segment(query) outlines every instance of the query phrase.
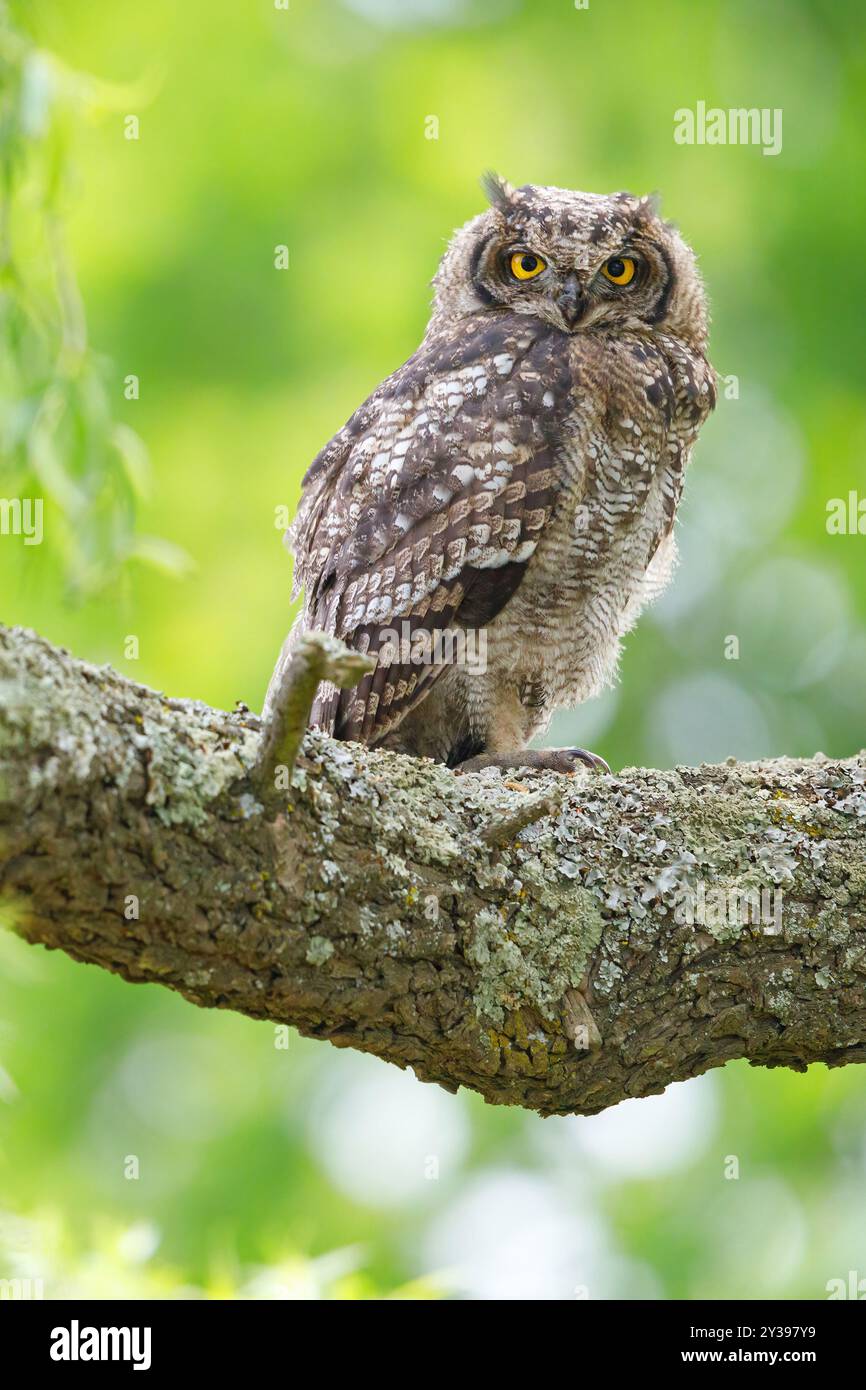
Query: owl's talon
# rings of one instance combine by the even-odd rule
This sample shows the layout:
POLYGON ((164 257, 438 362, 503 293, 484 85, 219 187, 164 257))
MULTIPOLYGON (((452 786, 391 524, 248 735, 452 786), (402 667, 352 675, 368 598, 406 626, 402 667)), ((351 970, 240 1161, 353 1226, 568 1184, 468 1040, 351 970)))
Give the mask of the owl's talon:
POLYGON ((581 748, 570 748, 520 751, 513 754, 481 754, 460 763, 453 769, 458 776, 468 772, 476 772, 492 767, 502 771, 514 771, 519 769, 546 770, 571 775, 576 771, 576 763, 580 762, 596 773, 610 773, 610 768, 606 761, 598 755, 581 748))
POLYGON ((577 747, 564 750, 559 751, 570 754, 573 759, 581 761, 592 770, 600 774, 611 774, 610 766, 604 758, 588 750, 577 747))

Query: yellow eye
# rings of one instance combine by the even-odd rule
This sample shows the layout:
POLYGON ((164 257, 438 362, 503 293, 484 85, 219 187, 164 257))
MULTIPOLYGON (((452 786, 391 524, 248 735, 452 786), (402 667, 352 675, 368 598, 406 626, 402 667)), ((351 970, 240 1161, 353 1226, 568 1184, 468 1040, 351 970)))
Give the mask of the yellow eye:
POLYGON ((619 286, 626 286, 633 280, 636 269, 634 260, 626 257, 613 257, 606 262, 602 269, 602 275, 612 283, 619 286))
POLYGON ((516 279, 525 281, 533 278, 540 274, 546 267, 546 262, 540 257, 528 252, 516 252, 511 255, 509 264, 511 272, 516 279))

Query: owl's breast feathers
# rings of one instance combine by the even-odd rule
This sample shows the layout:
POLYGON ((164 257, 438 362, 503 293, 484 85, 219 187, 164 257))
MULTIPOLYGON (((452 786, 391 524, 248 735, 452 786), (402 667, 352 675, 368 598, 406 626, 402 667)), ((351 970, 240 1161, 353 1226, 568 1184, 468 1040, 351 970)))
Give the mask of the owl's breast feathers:
MULTIPOLYGON (((620 380, 626 373, 604 358, 611 346, 591 342, 591 335, 567 335, 530 316, 505 312, 466 322, 463 339, 432 330, 413 357, 378 387, 316 458, 306 475, 299 511, 288 538, 296 557, 295 589, 305 588, 303 628, 336 634, 357 650, 380 656, 376 669, 349 692, 322 685, 311 722, 341 738, 378 742, 424 697, 444 667, 440 662, 416 660, 417 639, 447 628, 488 625, 514 594, 553 511, 564 480, 558 460, 563 442, 598 437, 610 415, 610 365, 620 380)), ((630 377, 630 386, 658 426, 659 447, 692 407, 679 365, 649 346, 647 360, 630 377)))

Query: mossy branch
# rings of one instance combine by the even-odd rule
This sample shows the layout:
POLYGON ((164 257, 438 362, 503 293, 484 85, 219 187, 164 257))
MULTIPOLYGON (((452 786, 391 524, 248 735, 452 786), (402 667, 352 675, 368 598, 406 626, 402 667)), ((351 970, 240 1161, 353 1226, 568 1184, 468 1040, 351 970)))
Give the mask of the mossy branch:
POLYGON ((741 1057, 772 1067, 866 1060, 866 758, 781 760, 668 771, 628 770, 616 775, 532 773, 506 779, 494 770, 458 778, 442 767, 305 733, 296 754, 294 780, 276 803, 261 792, 262 768, 291 757, 308 682, 294 685, 281 731, 262 732, 258 719, 163 696, 72 658, 31 633, 0 628, 0 891, 5 915, 24 937, 138 981, 165 984, 197 1003, 291 1024, 310 1036, 369 1051, 452 1089, 466 1084, 490 1100, 552 1113, 591 1113, 741 1057))

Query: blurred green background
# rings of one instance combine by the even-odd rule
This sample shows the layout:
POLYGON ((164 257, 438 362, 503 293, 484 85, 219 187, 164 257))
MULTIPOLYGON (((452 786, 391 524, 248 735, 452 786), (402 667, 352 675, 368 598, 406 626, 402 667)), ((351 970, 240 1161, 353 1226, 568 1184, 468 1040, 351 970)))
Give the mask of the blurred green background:
MULTIPOLYGON (((670 591, 629 640, 619 688, 556 724, 554 741, 587 741, 617 766, 858 750, 866 740, 866 535, 828 533, 827 501, 866 493, 864 180, 866 24, 860 0, 592 0, 585 11, 566 0, 290 0, 184 0, 25 0, 0 7, 2 400, 0 496, 46 495, 44 545, 0 536, 0 615, 169 693, 258 708, 288 622, 290 569, 274 516, 295 503, 306 464, 366 394, 417 346, 427 318, 430 279, 451 230, 481 208, 479 172, 600 191, 654 191, 699 253, 713 303, 712 360, 728 384, 697 448, 680 520, 682 562, 670 591), (676 145, 673 111, 697 104, 783 109, 783 150, 676 145), (58 272, 66 292, 64 345, 53 337, 58 272), (95 352, 81 342, 73 266, 95 352), (285 245, 290 268, 275 269, 275 247, 285 245)), ((424 1086, 383 1063, 296 1038, 278 1049, 272 1026, 210 1012, 33 949, 0 933, 0 1276, 43 1278, 45 1293, 163 1296, 825 1297, 827 1280, 866 1273, 866 1094, 861 1070, 763 1073, 741 1063, 594 1118, 544 1120, 424 1086)))

